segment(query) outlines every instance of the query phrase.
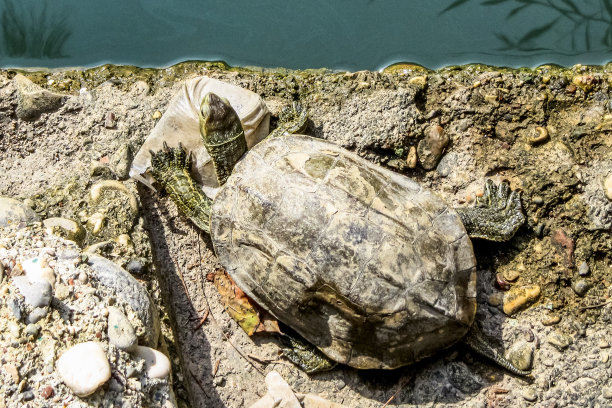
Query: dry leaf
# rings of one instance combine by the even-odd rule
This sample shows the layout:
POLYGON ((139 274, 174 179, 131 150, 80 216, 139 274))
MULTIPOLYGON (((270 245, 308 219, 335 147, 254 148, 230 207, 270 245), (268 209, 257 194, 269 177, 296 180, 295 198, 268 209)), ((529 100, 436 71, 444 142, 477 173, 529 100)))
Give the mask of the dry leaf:
POLYGON ((259 312, 260 308, 251 300, 247 296, 235 283, 227 273, 220 269, 215 271, 212 279, 217 289, 221 296, 221 300, 226 310, 245 332, 250 336, 257 332, 274 332, 281 333, 277 321, 265 311, 259 312))

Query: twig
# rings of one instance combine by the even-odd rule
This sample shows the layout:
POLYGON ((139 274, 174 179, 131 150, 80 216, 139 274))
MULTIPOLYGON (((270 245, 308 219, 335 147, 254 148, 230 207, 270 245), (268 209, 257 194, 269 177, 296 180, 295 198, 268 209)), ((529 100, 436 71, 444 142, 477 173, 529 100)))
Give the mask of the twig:
POLYGON ((196 327, 193 329, 194 331, 199 329, 205 322, 208 317, 208 316, 210 312, 210 308, 207 308, 207 309, 204 314, 204 315, 200 320, 196 327))
POLYGON ((193 372, 191 368, 190 367, 189 371, 192 377, 196 382, 199 386, 202 391, 206 396, 206 397, 210 397, 206 391, 205 387, 203 385, 199 379, 193 372))
POLYGON ((405 378, 403 378, 394 394, 389 398, 381 408, 386 408, 397 396, 401 390, 408 382, 411 378, 411 377, 407 379, 405 378))
POLYGON ((612 302, 612 300, 608 300, 608 301, 596 305, 588 306, 583 306, 579 307, 579 310, 595 309, 596 308, 602 307, 612 302))

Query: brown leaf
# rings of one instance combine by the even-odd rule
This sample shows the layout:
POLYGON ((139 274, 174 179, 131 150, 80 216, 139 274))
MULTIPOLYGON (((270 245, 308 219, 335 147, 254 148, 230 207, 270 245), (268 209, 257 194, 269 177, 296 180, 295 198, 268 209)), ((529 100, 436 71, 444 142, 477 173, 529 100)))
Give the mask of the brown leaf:
POLYGON ((230 315, 250 337, 257 332, 275 332, 280 333, 277 321, 264 311, 259 312, 261 309, 241 290, 224 270, 218 269, 213 275, 212 279, 217 289, 221 296, 221 300, 226 310, 230 315))

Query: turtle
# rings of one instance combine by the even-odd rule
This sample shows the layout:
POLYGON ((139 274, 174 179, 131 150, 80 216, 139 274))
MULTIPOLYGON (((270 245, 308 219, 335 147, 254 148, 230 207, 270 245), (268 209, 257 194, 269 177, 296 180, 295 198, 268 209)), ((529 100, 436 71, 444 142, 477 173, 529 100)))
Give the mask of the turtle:
POLYGON ((529 372, 517 368, 491 347, 474 322, 476 311, 476 263, 471 237, 503 242, 511 239, 525 220, 518 191, 511 191, 507 181, 497 185, 491 180, 486 181, 483 194, 471 208, 451 208, 431 190, 408 177, 377 165, 329 141, 301 134, 307 122, 306 110, 295 104, 283 109, 277 129, 248 151, 238 116, 227 100, 209 92, 201 102, 199 122, 202 139, 213 161, 220 188, 213 200, 205 196, 190 175, 191 156, 180 146, 152 152, 152 176, 168 193, 181 212, 210 237, 217 257, 236 284, 253 300, 304 339, 292 338, 288 357, 310 373, 330 368, 336 362, 360 369, 393 369, 416 362, 461 342, 515 374, 529 377, 529 372))

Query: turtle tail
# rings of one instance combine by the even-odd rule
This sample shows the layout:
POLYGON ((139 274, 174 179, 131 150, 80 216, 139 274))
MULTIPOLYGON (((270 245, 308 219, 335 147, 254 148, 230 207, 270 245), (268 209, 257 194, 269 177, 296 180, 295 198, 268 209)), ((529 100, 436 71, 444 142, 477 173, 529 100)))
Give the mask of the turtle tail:
POLYGON ((515 365, 500 354, 496 349, 491 346, 478 327, 476 323, 474 323, 466 335, 461 341, 464 344, 476 353, 489 359, 510 372, 516 375, 524 377, 533 381, 533 377, 529 371, 518 369, 515 365))

